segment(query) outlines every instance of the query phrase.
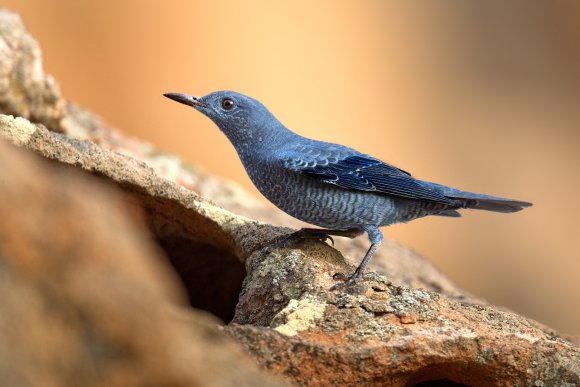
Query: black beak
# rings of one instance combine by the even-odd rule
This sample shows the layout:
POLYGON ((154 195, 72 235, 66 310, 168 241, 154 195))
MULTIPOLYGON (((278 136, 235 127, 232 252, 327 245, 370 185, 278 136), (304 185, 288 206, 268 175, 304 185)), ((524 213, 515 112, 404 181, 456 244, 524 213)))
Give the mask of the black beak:
POLYGON ((185 94, 177 93, 164 93, 163 95, 168 98, 178 102, 186 105, 195 107, 196 106, 207 108, 209 106, 199 101, 198 97, 193 96, 185 94))

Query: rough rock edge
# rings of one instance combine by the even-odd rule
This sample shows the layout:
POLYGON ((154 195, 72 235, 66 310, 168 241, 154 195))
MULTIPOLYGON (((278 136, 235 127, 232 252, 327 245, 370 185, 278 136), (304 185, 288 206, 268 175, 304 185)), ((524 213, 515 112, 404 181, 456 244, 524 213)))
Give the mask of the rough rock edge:
POLYGON ((241 261, 256 247, 247 242, 243 229, 266 227, 253 220, 234 214, 215 205, 196 194, 174 183, 158 177, 153 170, 144 163, 134 159, 102 148, 89 141, 73 139, 61 134, 48 131, 42 125, 35 125, 22 118, 0 115, 0 136, 17 145, 34 151, 44 157, 112 180, 126 191, 143 194, 147 196, 174 203, 183 208, 184 216, 179 219, 170 219, 162 224, 150 224, 151 228, 158 234, 175 234, 203 240, 208 243, 231 249, 241 261), (204 223, 209 229, 200 229, 198 222, 200 217, 204 219, 204 223))

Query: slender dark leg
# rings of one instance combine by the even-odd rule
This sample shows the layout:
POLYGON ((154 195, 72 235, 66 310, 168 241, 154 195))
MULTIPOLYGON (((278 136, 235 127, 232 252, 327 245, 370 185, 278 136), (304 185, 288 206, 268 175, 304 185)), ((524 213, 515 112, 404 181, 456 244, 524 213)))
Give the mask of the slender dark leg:
POLYGON ((369 236, 370 242, 371 240, 371 245, 361 262, 353 274, 349 277, 342 273, 336 273, 332 279, 343 280, 344 282, 335 285, 330 288, 330 291, 349 286, 355 283, 357 280, 363 273, 370 260, 382 242, 383 237, 378 227, 370 227, 366 229, 369 236))

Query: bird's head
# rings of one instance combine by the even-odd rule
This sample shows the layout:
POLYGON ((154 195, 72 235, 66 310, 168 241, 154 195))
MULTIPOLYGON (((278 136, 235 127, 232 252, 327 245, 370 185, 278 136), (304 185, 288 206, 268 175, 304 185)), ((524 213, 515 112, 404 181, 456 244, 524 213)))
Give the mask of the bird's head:
POLYGON ((275 131, 276 127, 281 126, 274 116, 257 100, 233 91, 218 91, 202 97, 195 97, 190 95, 178 93, 165 93, 164 96, 173 100, 193 107, 211 119, 226 135, 235 147, 246 145, 254 145, 257 141, 261 142, 266 137, 275 131))

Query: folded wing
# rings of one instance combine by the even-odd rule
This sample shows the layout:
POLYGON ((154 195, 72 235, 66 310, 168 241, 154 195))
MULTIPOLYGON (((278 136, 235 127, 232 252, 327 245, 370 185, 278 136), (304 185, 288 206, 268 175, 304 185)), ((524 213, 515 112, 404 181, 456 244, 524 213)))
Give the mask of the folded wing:
POLYGON ((309 177, 324 183, 336 185, 345 189, 388 194, 408 198, 433 201, 457 207, 456 201, 447 197, 439 190, 430 187, 412 177, 409 173, 367 155, 361 154, 347 148, 346 150, 340 149, 327 149, 318 151, 311 149, 296 150, 285 152, 278 157, 286 169, 309 177))

